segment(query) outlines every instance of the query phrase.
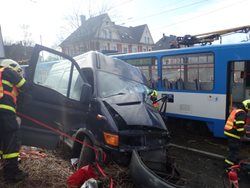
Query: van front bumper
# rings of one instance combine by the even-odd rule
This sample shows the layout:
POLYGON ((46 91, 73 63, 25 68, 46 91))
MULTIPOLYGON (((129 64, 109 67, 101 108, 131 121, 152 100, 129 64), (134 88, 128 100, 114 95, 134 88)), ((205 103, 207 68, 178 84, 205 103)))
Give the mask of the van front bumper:
MULTIPOLYGON (((180 175, 177 170, 171 162, 172 161, 165 161, 168 159, 162 160, 161 157, 163 153, 160 149, 151 152, 153 153, 148 155, 153 155, 153 157, 150 162, 148 161, 144 161, 142 160, 143 156, 141 156, 138 152, 134 150, 132 153, 132 156, 129 167, 130 169, 130 174, 133 180, 133 181, 138 187, 143 188, 153 187, 162 188, 182 188, 185 186, 185 182, 182 180, 180 175), (167 166, 166 170, 162 167, 164 167, 167 166)), ((151 156, 148 156, 144 158, 151 158, 151 156)))

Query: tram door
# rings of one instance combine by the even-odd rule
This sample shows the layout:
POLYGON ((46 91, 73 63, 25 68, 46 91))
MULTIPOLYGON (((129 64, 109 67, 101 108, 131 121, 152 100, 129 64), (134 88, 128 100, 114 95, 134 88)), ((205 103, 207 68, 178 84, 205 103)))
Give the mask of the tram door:
POLYGON ((234 61, 236 62, 232 62, 230 68, 230 81, 231 95, 232 103, 235 104, 239 103, 245 99, 246 99, 250 98, 250 61, 234 61))
POLYGON ((250 99, 250 61, 246 61, 245 64, 245 68, 246 66, 245 71, 245 99, 250 99))

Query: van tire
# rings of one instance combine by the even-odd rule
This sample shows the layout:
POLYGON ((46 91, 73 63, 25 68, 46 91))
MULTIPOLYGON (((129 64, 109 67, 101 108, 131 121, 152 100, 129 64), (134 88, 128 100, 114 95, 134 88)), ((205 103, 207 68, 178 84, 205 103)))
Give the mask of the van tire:
POLYGON ((79 160, 77 165, 77 169, 79 169, 84 166, 88 165, 94 162, 95 156, 95 152, 92 148, 88 147, 88 145, 92 146, 93 148, 93 144, 90 139, 86 136, 85 135, 83 142, 87 144, 87 146, 86 145, 82 145, 81 151, 79 156, 79 160))

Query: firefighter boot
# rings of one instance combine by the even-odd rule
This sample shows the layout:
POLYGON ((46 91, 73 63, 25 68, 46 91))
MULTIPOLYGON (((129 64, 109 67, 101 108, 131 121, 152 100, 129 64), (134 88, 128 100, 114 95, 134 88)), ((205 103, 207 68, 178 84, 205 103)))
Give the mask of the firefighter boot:
POLYGON ((6 184, 7 183, 11 183, 9 184, 13 183, 16 183, 23 180, 29 176, 30 175, 26 172, 22 172, 24 171, 18 169, 15 173, 10 174, 6 173, 8 174, 4 176, 6 184))
POLYGON ((24 172, 18 168, 18 166, 17 159, 12 159, 7 161, 5 166, 4 167, 4 178, 6 183, 14 183, 24 180, 27 176, 28 178, 28 173, 24 172))

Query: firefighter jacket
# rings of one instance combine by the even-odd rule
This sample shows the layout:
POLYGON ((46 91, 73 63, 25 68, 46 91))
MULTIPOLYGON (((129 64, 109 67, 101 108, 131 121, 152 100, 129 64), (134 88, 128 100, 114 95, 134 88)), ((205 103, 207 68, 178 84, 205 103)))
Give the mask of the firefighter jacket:
POLYGON ((241 109, 234 109, 230 114, 225 125, 224 129, 224 133, 225 135, 233 138, 240 139, 244 134, 244 127, 246 123, 247 117, 247 115, 245 111, 241 109))
POLYGON ((15 71, 10 68, 0 68, 0 111, 2 111, 12 113, 16 113, 16 103, 17 99, 18 91, 26 88, 27 85, 26 80, 15 71))

